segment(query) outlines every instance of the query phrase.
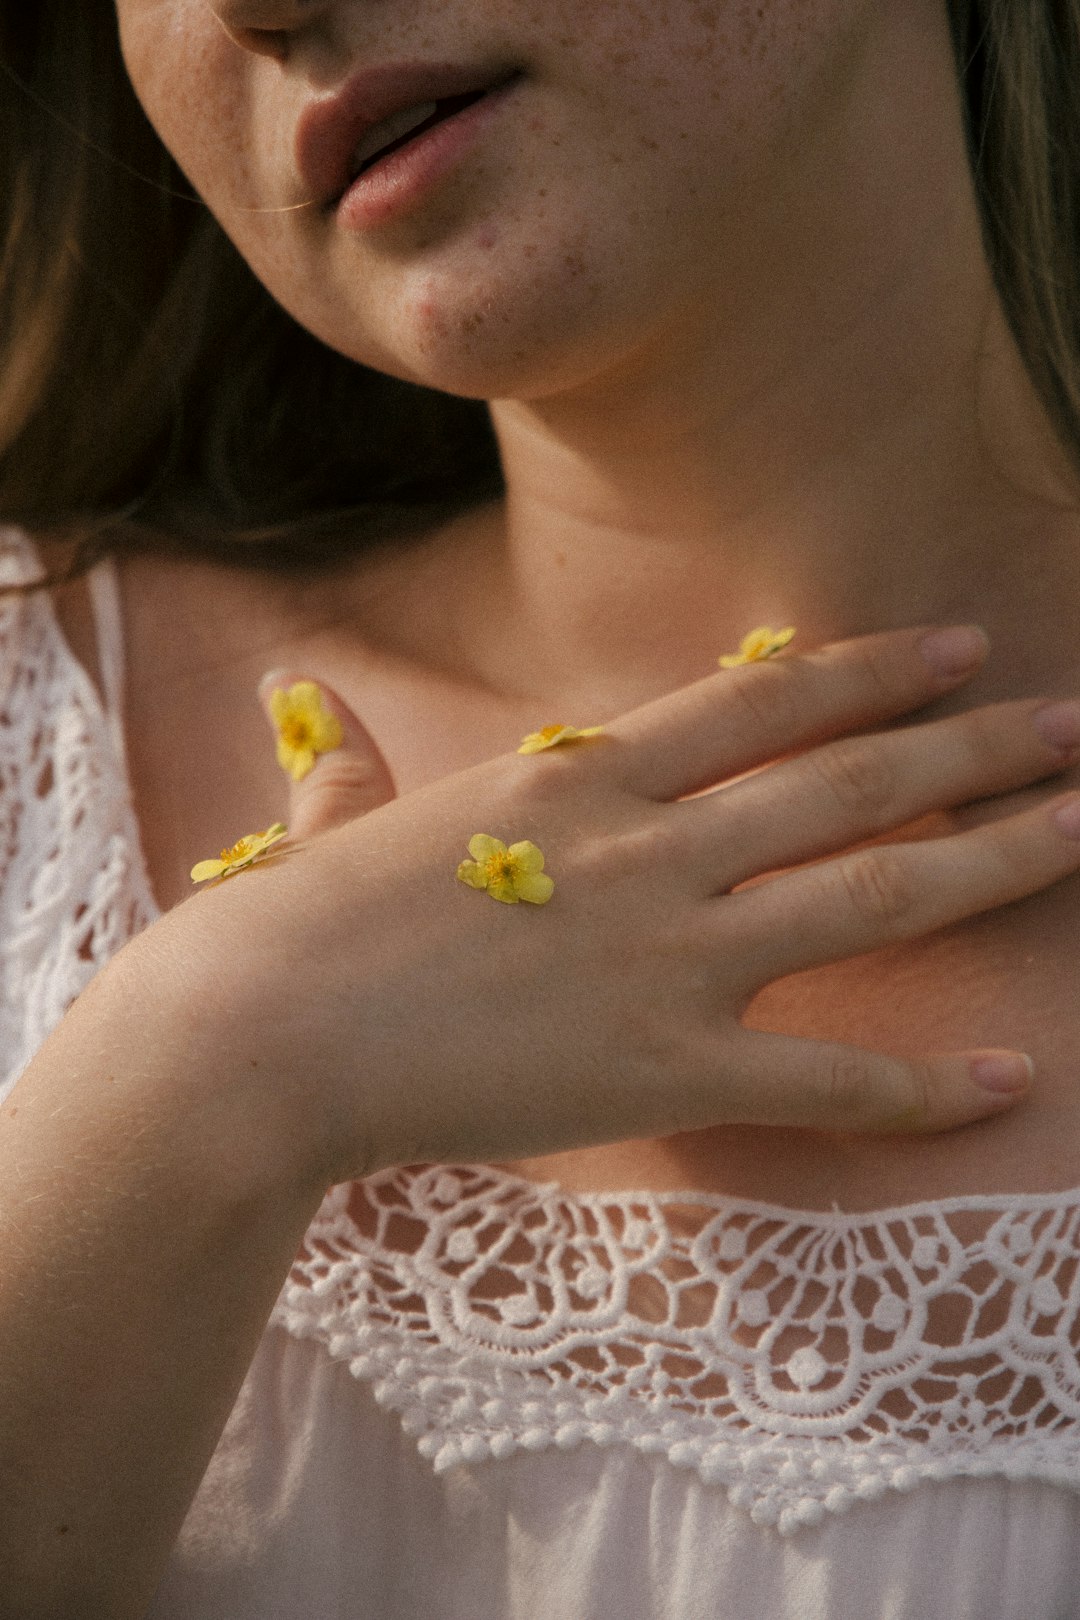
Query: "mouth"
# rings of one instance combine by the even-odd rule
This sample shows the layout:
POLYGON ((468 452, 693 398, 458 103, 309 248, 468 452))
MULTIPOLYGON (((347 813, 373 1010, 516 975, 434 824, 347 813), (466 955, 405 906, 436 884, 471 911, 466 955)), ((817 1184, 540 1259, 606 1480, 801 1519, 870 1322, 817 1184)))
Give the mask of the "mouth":
POLYGON ((520 68, 430 63, 396 63, 369 68, 351 78, 334 95, 309 103, 301 114, 296 131, 296 164, 309 195, 325 210, 334 209, 357 179, 401 150, 522 76, 520 68))
POLYGON ((406 109, 384 120, 365 135, 350 161, 347 183, 343 191, 380 162, 436 126, 471 106, 493 90, 511 81, 507 78, 487 88, 406 109))

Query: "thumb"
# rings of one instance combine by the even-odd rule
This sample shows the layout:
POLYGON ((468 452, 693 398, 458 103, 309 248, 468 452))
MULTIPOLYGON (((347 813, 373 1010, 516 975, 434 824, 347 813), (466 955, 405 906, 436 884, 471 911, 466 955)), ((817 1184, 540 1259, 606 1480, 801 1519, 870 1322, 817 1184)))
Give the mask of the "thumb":
POLYGON ((286 670, 273 670, 259 682, 258 695, 277 738, 277 760, 290 779, 287 825, 293 838, 308 838, 365 814, 395 798, 395 785, 386 761, 368 731, 333 689, 304 675, 286 670))

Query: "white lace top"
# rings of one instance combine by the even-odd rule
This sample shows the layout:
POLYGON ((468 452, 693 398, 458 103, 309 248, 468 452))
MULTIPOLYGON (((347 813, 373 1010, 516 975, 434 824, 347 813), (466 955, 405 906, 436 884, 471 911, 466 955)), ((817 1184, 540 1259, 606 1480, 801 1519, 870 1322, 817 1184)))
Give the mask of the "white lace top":
MULTIPOLYGON (((329 1192, 279 1300, 151 1611, 152 1620, 832 1620, 1059 1620, 1080 1615, 1080 1189, 1042 1197, 966 1197, 862 1215, 803 1213, 696 1193, 578 1195, 474 1165, 398 1169, 329 1192)), ((155 916, 127 779, 121 716, 121 617, 111 563, 91 576, 107 706, 66 645, 46 596, 0 600, 0 1097, 95 970, 155 916)), ((37 576, 39 561, 24 536, 0 530, 0 583, 37 576)))

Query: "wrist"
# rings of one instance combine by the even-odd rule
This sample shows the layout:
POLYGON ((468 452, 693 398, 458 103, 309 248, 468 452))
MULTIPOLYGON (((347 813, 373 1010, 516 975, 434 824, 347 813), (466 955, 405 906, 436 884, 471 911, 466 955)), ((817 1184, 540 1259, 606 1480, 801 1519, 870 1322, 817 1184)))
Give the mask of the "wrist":
POLYGON ((167 1122, 186 1151, 202 1158, 206 1176, 220 1175, 233 1191, 287 1198, 316 1206, 333 1179, 316 1088, 292 1065, 251 1005, 240 954, 227 955, 190 925, 192 914, 178 908, 129 943, 89 985, 65 1019, 84 1050, 101 1051, 104 1071, 101 1104, 136 1122, 151 1114, 163 1129, 167 1122))

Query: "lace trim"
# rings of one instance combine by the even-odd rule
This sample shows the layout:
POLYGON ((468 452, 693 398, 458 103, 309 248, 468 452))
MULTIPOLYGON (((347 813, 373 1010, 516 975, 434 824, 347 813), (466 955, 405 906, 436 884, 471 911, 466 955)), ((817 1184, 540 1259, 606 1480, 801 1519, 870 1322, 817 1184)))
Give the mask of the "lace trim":
MULTIPOLYGON (((395 1411, 436 1469, 553 1446, 629 1443, 720 1485, 757 1520, 787 1531, 886 1490, 967 1473, 1032 1478, 1080 1488, 1078 1325, 1080 1189, 1043 1197, 964 1198, 860 1216, 803 1213, 697 1194, 571 1195, 481 1166, 395 1170, 328 1194, 272 1318, 293 1334, 321 1341, 395 1411)), ((49 599, 0 596, 0 1098, 99 966, 157 917, 126 777, 93 683, 66 645, 49 599)), ((18 531, 0 531, 0 584, 38 577, 36 551, 18 531)))
POLYGON ((1080 1201, 1076 1192, 1036 1197, 961 1198, 863 1215, 803 1213, 696 1193, 572 1195, 479 1165, 393 1170, 328 1194, 272 1318, 295 1336, 318 1339, 401 1418, 435 1469, 551 1447, 629 1443, 726 1488, 732 1502, 785 1533, 892 1489, 968 1474, 1034 1478, 1080 1489, 1080 1370, 1077 1357, 1080 1274, 1080 1201))
MULTIPOLYGON (((108 723, 90 678, 66 645, 47 595, 20 597, 0 593, 0 1100, 66 1010, 102 965, 159 913, 150 895, 129 790, 112 752, 108 723)), ((37 579, 42 571, 34 550, 18 531, 0 531, 0 586, 37 579)))

